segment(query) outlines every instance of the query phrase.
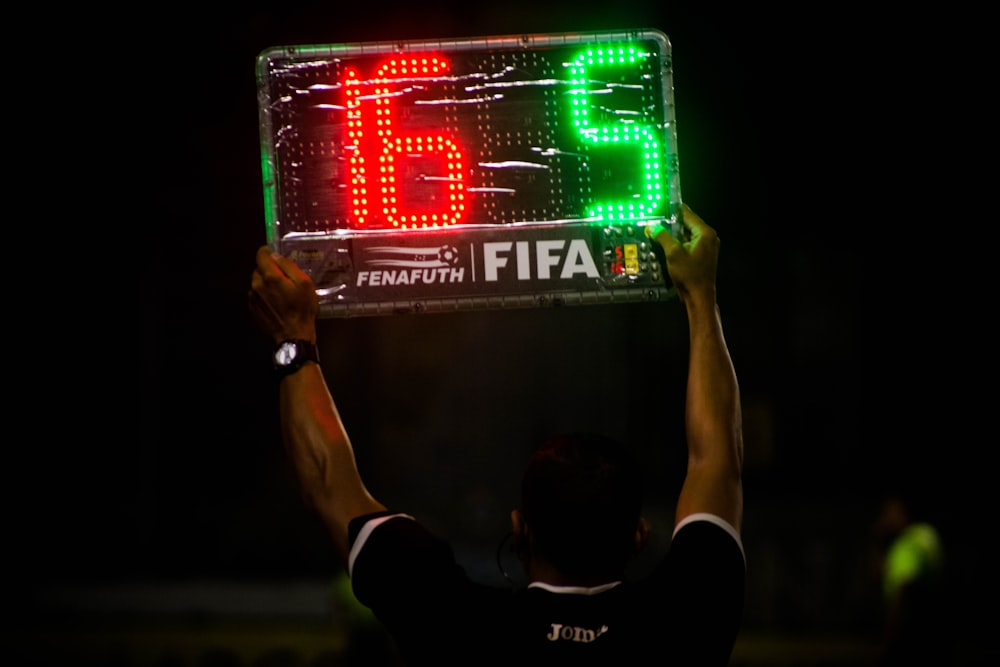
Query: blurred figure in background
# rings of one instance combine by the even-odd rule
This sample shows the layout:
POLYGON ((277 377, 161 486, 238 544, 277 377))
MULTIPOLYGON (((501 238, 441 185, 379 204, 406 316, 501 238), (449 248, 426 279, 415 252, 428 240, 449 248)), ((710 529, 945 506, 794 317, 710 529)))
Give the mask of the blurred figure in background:
POLYGON ((900 665, 947 665, 951 654, 952 636, 946 597, 947 593, 944 548, 940 534, 916 494, 898 490, 885 495, 875 527, 876 539, 881 547, 882 557, 880 569, 884 617, 881 640, 878 650, 878 666, 885 667, 900 665))

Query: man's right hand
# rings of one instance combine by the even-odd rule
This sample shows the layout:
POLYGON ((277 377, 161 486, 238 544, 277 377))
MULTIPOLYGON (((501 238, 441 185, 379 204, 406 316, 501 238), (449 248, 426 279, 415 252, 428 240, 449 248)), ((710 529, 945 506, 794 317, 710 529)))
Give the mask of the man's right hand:
POLYGON ((714 303, 717 267, 720 242, 717 233, 685 204, 683 204, 682 222, 690 233, 689 241, 676 240, 667 229, 659 225, 651 225, 646 228, 646 235, 661 245, 664 251, 668 273, 682 301, 687 301, 694 296, 708 297, 710 303, 714 303))
POLYGON ((261 246, 256 253, 256 266, 251 279, 251 287, 248 293, 248 304, 251 315, 259 329, 276 343, 289 339, 316 340, 315 321, 319 311, 319 303, 313 281, 294 261, 271 251, 267 246, 261 246))

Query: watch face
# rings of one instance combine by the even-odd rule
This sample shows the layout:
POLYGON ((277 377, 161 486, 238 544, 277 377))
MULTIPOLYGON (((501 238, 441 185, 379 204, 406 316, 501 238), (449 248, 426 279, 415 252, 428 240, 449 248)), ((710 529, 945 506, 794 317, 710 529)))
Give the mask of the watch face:
POLYGON ((298 346, 293 342, 283 342, 275 352, 274 359, 277 364, 282 366, 286 366, 292 363, 298 355, 298 346))

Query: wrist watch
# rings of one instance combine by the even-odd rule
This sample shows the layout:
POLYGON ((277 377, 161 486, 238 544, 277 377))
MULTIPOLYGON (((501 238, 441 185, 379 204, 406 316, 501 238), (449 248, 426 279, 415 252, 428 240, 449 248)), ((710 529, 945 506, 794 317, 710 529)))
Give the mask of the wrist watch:
POLYGON ((277 377, 282 378, 295 372, 307 361, 319 362, 318 348, 314 342, 302 339, 289 339, 283 341, 276 346, 272 360, 277 377))

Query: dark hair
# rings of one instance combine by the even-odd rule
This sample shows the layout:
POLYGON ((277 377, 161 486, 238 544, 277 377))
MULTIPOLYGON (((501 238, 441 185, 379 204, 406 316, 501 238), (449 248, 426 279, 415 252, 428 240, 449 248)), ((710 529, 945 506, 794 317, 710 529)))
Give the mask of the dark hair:
POLYGON ((614 439, 596 433, 572 433, 549 438, 537 448, 524 470, 521 492, 521 511, 532 533, 536 552, 567 576, 584 578, 601 577, 621 577, 628 561, 634 553, 634 536, 642 505, 641 470, 629 451, 614 439))

